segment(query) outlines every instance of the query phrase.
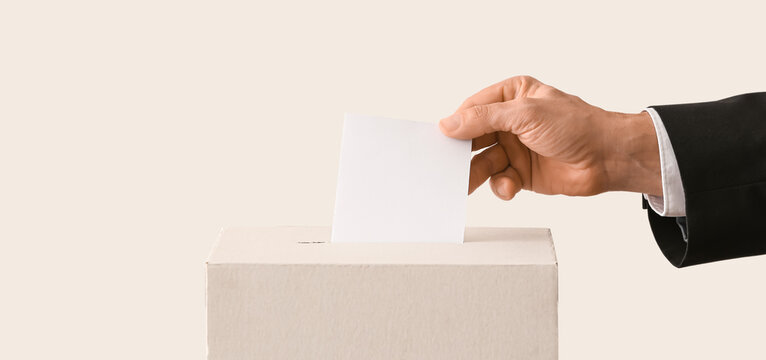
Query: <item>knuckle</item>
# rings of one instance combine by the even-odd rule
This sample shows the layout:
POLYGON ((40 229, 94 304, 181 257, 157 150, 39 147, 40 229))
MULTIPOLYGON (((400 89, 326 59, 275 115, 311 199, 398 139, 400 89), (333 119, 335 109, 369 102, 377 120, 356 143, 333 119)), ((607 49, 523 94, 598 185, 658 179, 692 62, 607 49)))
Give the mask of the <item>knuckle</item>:
POLYGON ((527 88, 531 86, 539 83, 539 81, 533 77, 528 75, 518 75, 520 76, 515 76, 509 79, 511 83, 515 84, 516 85, 520 88, 527 88))
POLYGON ((565 95, 565 93, 560 90, 548 85, 541 85, 539 89, 539 92, 544 96, 552 97, 565 95))
POLYGON ((492 174, 493 167, 491 162, 489 161, 482 161, 480 169, 479 168, 480 172, 483 176, 488 176, 492 174))
POLYGON ((472 108, 473 110, 473 115, 477 121, 481 122, 485 122, 488 120, 489 116, 489 107, 486 105, 477 105, 472 108))
POLYGON ((491 164, 486 157, 479 154, 472 159, 470 169, 475 177, 482 177, 487 176, 487 174, 491 173, 491 164))
POLYGON ((586 104, 588 103, 580 97, 575 95, 571 95, 575 103, 586 104))
POLYGON ((513 95, 509 98, 519 98, 524 97, 532 93, 539 87, 543 85, 542 83, 533 77, 528 75, 518 75, 505 80, 503 84, 503 87, 511 91, 505 91, 513 95))
POLYGON ((520 75, 519 78, 521 82, 528 84, 539 82, 534 77, 527 75, 520 75))

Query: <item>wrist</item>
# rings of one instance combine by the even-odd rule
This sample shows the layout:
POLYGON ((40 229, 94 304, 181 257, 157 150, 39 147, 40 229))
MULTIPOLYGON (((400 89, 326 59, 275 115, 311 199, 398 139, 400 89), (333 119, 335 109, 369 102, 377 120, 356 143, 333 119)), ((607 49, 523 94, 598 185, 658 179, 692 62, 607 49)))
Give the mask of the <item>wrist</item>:
POLYGON ((646 111, 636 114, 610 113, 613 118, 608 123, 608 130, 605 135, 605 165, 607 176, 607 191, 628 191, 662 196, 662 179, 658 140, 651 117, 646 111))

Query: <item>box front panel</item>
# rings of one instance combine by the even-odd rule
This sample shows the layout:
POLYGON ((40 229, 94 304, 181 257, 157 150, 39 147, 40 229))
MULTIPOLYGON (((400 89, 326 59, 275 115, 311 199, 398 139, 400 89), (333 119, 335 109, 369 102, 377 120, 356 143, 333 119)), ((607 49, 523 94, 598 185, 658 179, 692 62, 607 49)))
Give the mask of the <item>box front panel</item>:
POLYGON ((557 359, 557 274, 555 265, 477 266, 416 265, 208 265, 208 347, 210 359, 530 359, 557 359))

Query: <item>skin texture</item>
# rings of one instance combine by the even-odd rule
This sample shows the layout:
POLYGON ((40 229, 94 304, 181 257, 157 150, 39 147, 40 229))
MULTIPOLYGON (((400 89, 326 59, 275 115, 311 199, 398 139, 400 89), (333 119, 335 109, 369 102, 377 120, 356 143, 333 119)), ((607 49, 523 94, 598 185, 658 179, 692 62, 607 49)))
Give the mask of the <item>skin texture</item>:
POLYGON ((469 185, 469 194, 488 179, 495 195, 504 200, 510 200, 522 189, 544 194, 561 194, 575 196, 590 196, 609 191, 629 191, 662 196, 660 161, 657 138, 651 118, 647 113, 629 114, 607 111, 588 104, 578 97, 567 94, 528 76, 518 76, 503 81, 486 88, 467 99, 454 114, 441 120, 438 126, 445 135, 460 139, 473 139, 473 151, 485 149, 472 158, 469 185))

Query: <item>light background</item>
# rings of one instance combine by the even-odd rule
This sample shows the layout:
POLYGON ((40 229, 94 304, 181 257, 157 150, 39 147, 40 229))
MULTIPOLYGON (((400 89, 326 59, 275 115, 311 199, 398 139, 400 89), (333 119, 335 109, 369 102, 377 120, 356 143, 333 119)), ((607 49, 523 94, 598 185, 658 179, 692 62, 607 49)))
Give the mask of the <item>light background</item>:
MULTIPOLYGON (((513 75, 527 74, 607 109, 634 113, 649 105, 710 100, 766 88, 763 6, 733 0, 724 3, 651 1, 624 3, 613 1, 512 2, 322 1, 7 1, 0 3, 0 238, 3 255, 0 264, 0 357, 16 359, 201 359, 204 355, 204 261, 220 227, 230 225, 330 225, 343 112, 435 121, 453 111, 464 98, 487 85, 513 75)), ((676 270, 663 258, 654 242, 637 194, 615 193, 589 198, 546 197, 523 192, 510 204, 495 199, 486 187, 469 199, 468 225, 551 227, 560 263, 560 354, 562 359, 764 358, 766 257, 751 258, 676 270)))

